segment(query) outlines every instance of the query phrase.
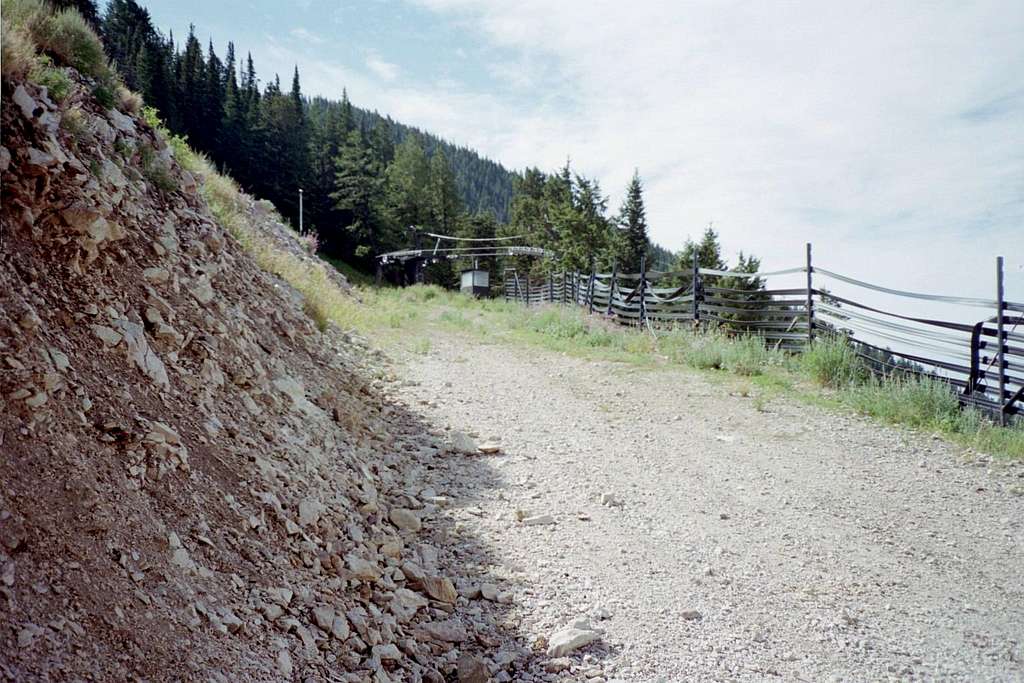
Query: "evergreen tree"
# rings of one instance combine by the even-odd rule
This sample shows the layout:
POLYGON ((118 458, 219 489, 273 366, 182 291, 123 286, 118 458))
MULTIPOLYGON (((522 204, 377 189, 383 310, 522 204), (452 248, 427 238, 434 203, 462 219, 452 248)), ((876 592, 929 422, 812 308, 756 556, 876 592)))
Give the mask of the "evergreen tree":
POLYGON ((185 46, 185 50, 176 60, 179 101, 178 107, 184 133, 190 139, 205 142, 204 127, 206 122, 204 118, 204 107, 206 100, 206 66, 201 47, 194 33, 194 26, 190 26, 190 31, 185 46))
POLYGON ((233 173, 237 174, 241 167, 243 141, 247 136, 245 113, 245 108, 237 77, 234 44, 229 42, 227 50, 224 71, 224 87, 223 108, 218 143, 219 157, 222 164, 233 173))
POLYGON ((367 266, 373 256, 384 251, 381 247, 387 243, 389 235, 382 234, 379 218, 382 194, 381 171, 359 129, 350 132, 341 148, 335 163, 336 170, 335 189, 330 196, 335 200, 337 208, 343 212, 346 219, 345 229, 357 246, 353 254, 367 266))
POLYGON ((647 233, 647 225, 642 193, 642 186, 639 174, 635 171, 626 192, 626 197, 620 213, 620 225, 624 232, 623 252, 620 270, 630 272, 639 272, 641 265, 642 258, 646 256, 650 245, 647 233))
POLYGON ((434 226, 442 234, 449 235, 453 234, 456 228, 456 223, 462 210, 453 172, 442 149, 437 149, 430 160, 429 177, 429 200, 430 216, 434 226))
POLYGON ((431 210, 431 168, 417 135, 410 135, 395 149, 394 161, 387 167, 385 185, 385 202, 389 219, 397 229, 403 229, 413 225, 435 227, 431 210))
POLYGON ((220 127, 224 114, 225 82, 224 66, 216 54, 211 40, 208 46, 202 104, 202 113, 204 121, 200 146, 205 149, 210 150, 216 161, 223 163, 225 159, 221 156, 220 133, 220 127))

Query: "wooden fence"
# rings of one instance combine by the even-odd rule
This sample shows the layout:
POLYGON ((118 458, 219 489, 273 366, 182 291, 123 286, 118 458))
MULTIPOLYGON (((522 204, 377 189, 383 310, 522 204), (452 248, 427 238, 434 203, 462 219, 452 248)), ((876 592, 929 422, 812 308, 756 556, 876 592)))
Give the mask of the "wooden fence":
POLYGON ((1004 300, 1002 257, 997 259, 996 298, 986 299, 905 292, 862 281, 811 265, 811 245, 807 245, 805 266, 770 272, 746 273, 696 268, 690 271, 656 271, 591 273, 568 272, 550 273, 539 280, 507 268, 503 282, 505 299, 531 305, 574 304, 620 324, 649 327, 714 325, 732 334, 754 334, 776 349, 801 353, 818 335, 844 335, 871 369, 879 374, 910 373, 941 379, 955 389, 961 402, 989 412, 1001 422, 1024 415, 1024 304, 1004 300), (989 311, 972 317, 973 324, 916 316, 912 310, 892 311, 831 293, 825 284, 834 282, 854 291, 871 291, 905 301, 929 301, 989 311), (802 287, 761 288, 768 279, 801 274, 802 287))

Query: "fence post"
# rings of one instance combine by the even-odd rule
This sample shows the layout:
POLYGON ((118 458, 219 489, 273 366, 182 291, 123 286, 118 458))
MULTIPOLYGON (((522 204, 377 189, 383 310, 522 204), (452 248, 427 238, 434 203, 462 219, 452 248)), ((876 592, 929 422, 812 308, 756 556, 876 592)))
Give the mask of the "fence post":
POLYGON ((527 307, 530 305, 530 282, 529 271, 525 275, 525 293, 524 302, 527 307))
POLYGON ((691 309, 694 326, 699 325, 700 319, 699 301, 698 294, 700 288, 699 271, 699 265, 696 252, 691 256, 693 257, 692 272, 692 302, 691 309))
POLYGON ((549 271, 547 281, 547 302, 553 303, 553 271, 549 271))
POLYGON ((596 261, 593 257, 591 260, 591 268, 592 272, 589 280, 587 296, 588 304, 588 313, 593 315, 594 302, 593 298, 596 275, 596 261))
POLYGON ((1005 297, 1004 286, 1004 260, 1002 256, 997 256, 996 263, 997 303, 998 308, 997 315, 997 352, 998 374, 999 379, 998 386, 999 422, 1001 426, 1005 425, 1005 417, 1004 406, 1007 377, 1006 372, 1004 347, 1005 343, 1004 320, 1005 297))
POLYGON ((813 294, 812 281, 812 275, 813 271, 812 262, 812 247, 811 243, 806 243, 806 306, 807 312, 808 334, 807 342, 809 347, 814 338, 813 294))
POLYGON ((611 279, 609 284, 608 305, 607 303, 606 315, 611 315, 612 311, 612 299, 615 292, 617 276, 617 263, 613 261, 611 279))
POLYGON ((640 269, 640 279, 638 285, 639 290, 640 320, 640 326, 643 326, 646 322, 646 255, 641 256, 640 269))
POLYGON ((567 301, 567 273, 564 269, 562 272, 562 292, 561 303, 564 305, 567 301))

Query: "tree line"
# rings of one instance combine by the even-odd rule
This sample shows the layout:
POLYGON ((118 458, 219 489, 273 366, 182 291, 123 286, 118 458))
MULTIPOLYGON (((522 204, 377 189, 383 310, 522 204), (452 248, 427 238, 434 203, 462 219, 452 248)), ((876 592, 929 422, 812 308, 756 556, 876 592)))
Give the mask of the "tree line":
MULTIPOLYGON (((286 90, 277 76, 263 86, 258 78, 251 53, 242 58, 229 41, 222 60, 211 41, 203 48, 192 29, 182 45, 155 27, 147 10, 134 0, 110 0, 101 16, 92 0, 59 0, 59 4, 74 6, 102 33, 109 56, 129 87, 141 93, 148 104, 158 110, 172 132, 183 135, 251 193, 270 200, 293 225, 299 225, 299 188, 304 188, 304 226, 317 232, 324 252, 369 270, 377 253, 410 246, 409 226, 465 237, 524 235, 526 243, 553 251, 555 260, 502 259, 501 267, 587 271, 591 266, 635 273, 644 261, 648 270, 689 270, 695 257, 703 268, 726 269, 716 233, 709 228, 698 243, 689 242, 676 254, 649 240, 641 177, 635 171, 621 208, 612 215, 598 181, 576 173, 569 163, 550 174, 533 167, 516 174, 470 150, 352 105, 344 91, 340 101, 303 95, 297 66, 286 90)), ((450 266, 436 263, 427 273, 433 280, 447 284, 455 277, 450 266)), ((737 269, 756 272, 759 260, 741 255, 737 269)), ((498 259, 489 259, 485 265, 497 276, 498 259)))
POLYGON ((211 40, 204 49, 192 29, 181 45, 155 28, 148 11, 134 0, 111 0, 100 17, 92 0, 63 0, 94 20, 112 61, 129 87, 141 93, 148 104, 156 108, 172 132, 185 136, 193 147, 204 153, 250 192, 270 200, 294 226, 299 224, 299 187, 304 190, 303 222, 305 228, 316 230, 327 253, 368 268, 373 254, 406 245, 406 230, 413 213, 417 224, 449 231, 480 221, 508 219, 514 174, 470 149, 450 144, 435 136, 352 105, 345 93, 340 101, 303 96, 297 66, 286 89, 277 76, 264 85, 259 81, 251 54, 241 57, 229 41, 222 59, 211 40), (420 202, 414 212, 409 209, 413 201, 420 202))

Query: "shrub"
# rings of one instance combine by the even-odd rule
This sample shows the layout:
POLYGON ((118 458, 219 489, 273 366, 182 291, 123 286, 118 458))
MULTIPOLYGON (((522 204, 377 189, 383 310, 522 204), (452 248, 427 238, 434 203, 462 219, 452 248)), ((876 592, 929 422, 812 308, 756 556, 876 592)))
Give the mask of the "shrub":
POLYGON ((79 107, 73 106, 63 113, 60 124, 61 128, 67 131, 72 137, 76 145, 85 141, 88 137, 85 116, 79 107))
POLYGON ((941 381, 924 377, 909 376, 890 378, 872 378, 860 385, 848 388, 846 399, 852 406, 861 412, 890 422, 959 433, 967 423, 959 408, 959 401, 949 385, 941 381))
MULTIPOLYGON (((24 30, 11 24, 5 15, 0 22, 0 75, 5 83, 26 78, 35 63, 35 48, 30 38, 24 30)), ((3 10, 6 14, 6 2, 3 10)))
POLYGON ((724 366, 725 358, 725 347, 728 342, 723 334, 714 328, 693 336, 692 342, 681 350, 682 359, 686 364, 699 369, 720 369, 724 366))
POLYGON ((121 111, 132 114, 138 114, 141 110, 143 106, 143 100, 141 96, 122 85, 117 85, 116 90, 118 107, 121 111))
POLYGON ((736 374, 749 376, 762 374, 764 368, 771 363, 772 353, 767 349, 763 338, 759 336, 747 335, 739 338, 728 340, 723 349, 723 355, 722 364, 725 369, 736 374))
POLYGON ((846 339, 841 337, 826 337, 816 339, 800 358, 801 365, 820 385, 838 388, 865 382, 869 375, 868 370, 846 339))
POLYGON ((49 56, 41 55, 28 74, 28 80, 47 88, 48 94, 55 102, 60 103, 67 97, 71 90, 72 84, 71 80, 61 68, 55 67, 49 56))
POLYGON ((162 192, 169 192, 177 189, 177 184, 169 169, 169 165, 158 157, 154 149, 148 145, 143 145, 140 149, 140 163, 143 176, 154 186, 162 192))
POLYGON ((308 254, 315 255, 319 250, 319 241, 318 234, 314 231, 310 231, 304 235, 300 235, 298 238, 299 243, 308 254))
POLYGON ((40 49, 55 56, 64 63, 84 74, 100 80, 109 79, 112 74, 100 39, 77 11, 68 9, 51 14, 44 20, 37 23, 37 28, 32 29, 33 38, 40 49))
POLYGON ((96 84, 92 91, 92 95, 100 105, 106 109, 113 108, 115 103, 115 90, 111 85, 102 81, 96 84))

